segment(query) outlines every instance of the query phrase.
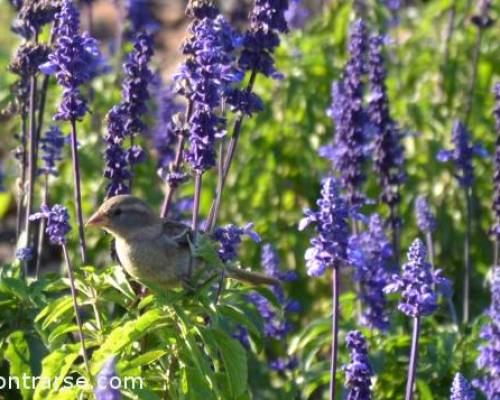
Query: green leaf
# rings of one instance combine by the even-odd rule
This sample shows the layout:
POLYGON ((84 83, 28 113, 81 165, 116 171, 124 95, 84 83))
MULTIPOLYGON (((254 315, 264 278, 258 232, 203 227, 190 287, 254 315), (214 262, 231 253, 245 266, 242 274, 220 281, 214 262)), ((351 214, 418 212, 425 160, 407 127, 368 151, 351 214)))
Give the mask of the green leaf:
POLYGON ((35 320, 35 322, 39 322, 40 320, 45 319, 42 325, 42 329, 47 329, 49 325, 56 322, 61 319, 62 315, 72 310, 73 306, 72 298, 69 296, 64 296, 56 300, 44 308, 38 315, 35 320))
POLYGON ((42 370, 39 381, 36 387, 33 400, 41 400, 52 399, 58 391, 62 384, 62 381, 71 369, 74 363, 80 354, 80 344, 72 344, 70 345, 65 345, 49 354, 42 362, 42 370))
POLYGON ((9 362, 10 372, 10 376, 17 377, 20 382, 20 390, 24 400, 31 398, 32 388, 31 390, 31 385, 23 385, 23 376, 31 377, 33 375, 30 364, 30 350, 28 342, 23 331, 16 331, 10 335, 7 341, 8 345, 5 354, 5 359, 9 362))
POLYGON ((112 274, 105 274, 105 281, 127 297, 129 300, 134 300, 136 296, 121 266, 116 266, 112 268, 112 274))
POLYGON ((203 259, 209 265, 213 267, 223 268, 224 266, 218 255, 217 250, 213 241, 206 235, 198 233, 196 243, 192 245, 190 242, 191 250, 194 256, 203 259))
POLYGON ((163 324, 167 322, 167 317, 163 311, 159 309, 153 309, 145 313, 135 320, 129 321, 122 326, 115 328, 108 336, 100 348, 94 354, 92 358, 92 363, 91 370, 93 375, 97 374, 100 370, 103 364, 110 356, 118 354, 122 349, 136 341, 146 334, 151 332, 152 328, 155 329, 161 328, 163 324))
POLYGON ((432 392, 432 391, 429 386, 426 382, 418 378, 416 382, 420 400, 433 400, 434 398, 432 392))
POLYGON ((0 282, 1 290, 4 291, 9 292, 21 300, 25 301, 29 300, 29 288, 23 280, 15 278, 7 277, 3 277, 0 282))
POLYGON ((248 370, 246 352, 245 350, 238 341, 232 338, 226 332, 216 329, 209 329, 204 331, 205 334, 211 336, 221 355, 224 367, 231 399, 234 399, 242 395, 247 390, 248 370))
POLYGON ((123 367, 118 366, 118 368, 121 372, 125 372, 130 369, 138 368, 151 363, 157 360, 166 354, 168 352, 165 350, 153 350, 134 358, 132 361, 124 363, 123 367))
POLYGON ((188 367, 183 369, 182 384, 181 388, 187 399, 192 400, 215 400, 214 392, 206 385, 206 380, 196 367, 188 367))

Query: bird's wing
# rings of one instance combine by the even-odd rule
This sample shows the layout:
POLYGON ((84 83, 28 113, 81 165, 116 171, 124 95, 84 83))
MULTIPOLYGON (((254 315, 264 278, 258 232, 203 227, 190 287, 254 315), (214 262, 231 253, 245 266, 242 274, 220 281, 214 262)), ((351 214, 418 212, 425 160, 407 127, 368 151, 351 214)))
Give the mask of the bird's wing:
POLYGON ((163 234, 169 239, 175 242, 179 245, 188 245, 190 236, 192 232, 190 227, 180 222, 174 221, 175 220, 163 219, 163 234))

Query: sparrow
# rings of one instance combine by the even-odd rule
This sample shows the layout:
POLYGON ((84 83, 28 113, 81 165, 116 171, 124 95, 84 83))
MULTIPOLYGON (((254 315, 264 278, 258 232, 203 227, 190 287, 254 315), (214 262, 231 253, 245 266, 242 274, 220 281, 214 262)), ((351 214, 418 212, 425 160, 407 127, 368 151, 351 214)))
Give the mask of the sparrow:
MULTIPOLYGON (((193 237, 193 233, 189 226, 174 220, 159 218, 143 200, 131 195, 117 195, 106 200, 90 218, 85 226, 99 228, 110 234, 115 240, 116 252, 119 262, 130 276, 146 285, 150 284, 167 289, 177 287, 190 280, 193 270, 210 267, 205 262, 193 255, 191 244, 196 242, 193 237)), ((274 285, 280 283, 276 279, 265 275, 231 267, 225 267, 225 271, 229 277, 252 284, 265 284, 274 285)))

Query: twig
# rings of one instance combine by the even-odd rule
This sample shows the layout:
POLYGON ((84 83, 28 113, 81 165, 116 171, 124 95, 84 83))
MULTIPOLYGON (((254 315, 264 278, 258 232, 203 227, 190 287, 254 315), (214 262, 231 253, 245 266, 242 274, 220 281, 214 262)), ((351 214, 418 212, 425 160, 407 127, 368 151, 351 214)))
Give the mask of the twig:
POLYGON ((332 315, 332 341, 331 348, 330 381, 330 400, 335 400, 336 382, 336 376, 338 357, 338 343, 339 321, 339 287, 340 289, 339 280, 339 267, 337 264, 333 266, 332 275, 332 306, 333 310, 332 315))
POLYGON ((410 360, 406 390, 405 400, 413 400, 413 394, 415 382, 417 364, 418 362, 418 349, 419 345, 420 323, 420 317, 413 317, 413 330, 411 350, 410 360))

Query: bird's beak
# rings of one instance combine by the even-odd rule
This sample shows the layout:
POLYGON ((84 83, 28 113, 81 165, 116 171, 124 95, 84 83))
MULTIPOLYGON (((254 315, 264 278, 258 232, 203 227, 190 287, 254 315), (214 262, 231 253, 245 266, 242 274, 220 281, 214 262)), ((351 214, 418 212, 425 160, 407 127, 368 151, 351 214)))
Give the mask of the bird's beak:
POLYGON ((101 227, 106 223, 107 219, 105 215, 98 211, 92 215, 85 225, 87 227, 101 227))

